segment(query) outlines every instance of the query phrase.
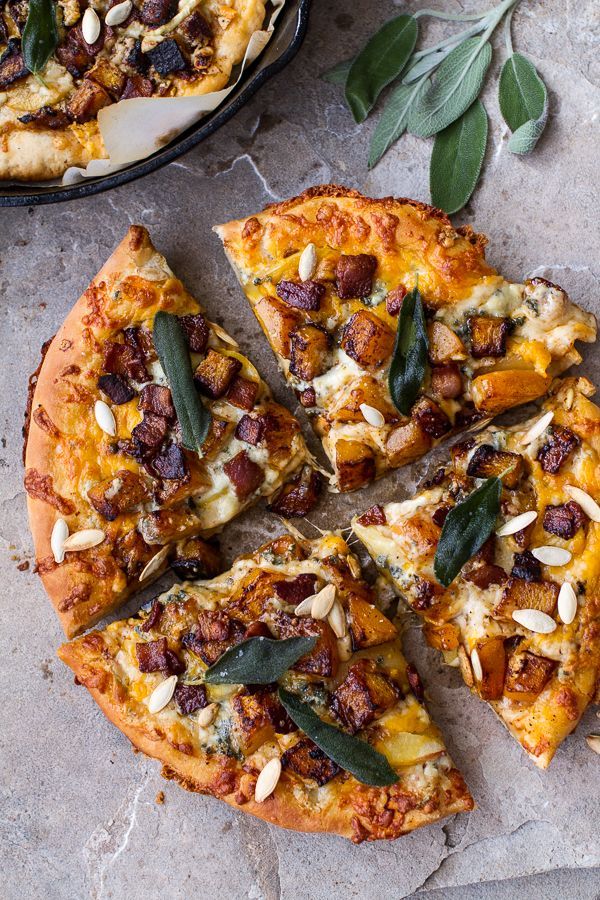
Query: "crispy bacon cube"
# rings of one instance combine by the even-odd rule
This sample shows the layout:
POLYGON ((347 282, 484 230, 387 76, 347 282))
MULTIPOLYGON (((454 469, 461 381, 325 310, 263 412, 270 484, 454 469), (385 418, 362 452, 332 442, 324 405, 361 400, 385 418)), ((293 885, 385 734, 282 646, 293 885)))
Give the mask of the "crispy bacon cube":
POLYGON ((321 302, 325 294, 325 286, 315 281, 294 282, 292 281, 283 280, 278 283, 276 288, 277 294, 287 305, 295 308, 310 311, 316 311, 320 309, 321 302))
POLYGON ((179 674, 185 670, 185 666, 176 654, 168 648, 167 639, 163 637, 157 640, 143 643, 139 642, 135 644, 136 655, 138 663, 138 667, 141 672, 146 673, 161 671, 171 674, 179 674))
POLYGON ((328 622, 307 617, 296 617, 277 610, 273 617, 272 626, 277 635, 278 639, 300 636, 314 636, 318 638, 313 650, 301 657, 299 661, 294 665, 293 669, 306 675, 330 678, 336 675, 339 662, 339 658, 336 638, 328 622))
POLYGON ((18 39, 11 38, 0 58, 0 88, 5 88, 14 82, 29 75, 29 71, 24 64, 23 56, 20 50, 20 43, 18 39))
POLYGON ((171 444, 153 457, 151 461, 146 466, 154 476, 161 479, 182 482, 189 480, 190 474, 186 458, 182 447, 177 444, 171 444))
POLYGON ((202 685, 198 684, 190 684, 178 683, 175 688, 174 699, 178 707, 179 711, 182 715, 190 715, 197 710, 206 707, 208 703, 206 688, 202 685))
POLYGON ((569 539, 573 538, 579 528, 583 527, 587 520, 587 517, 582 508, 576 502, 571 500, 562 505, 548 505, 545 509, 543 519, 543 528, 548 532, 565 539, 569 539))
POLYGON ((422 397, 416 402, 411 411, 411 417, 416 421, 423 432, 433 438, 436 439, 444 435, 450 430, 452 426, 450 421, 446 415, 436 403, 427 397, 422 397))
POLYGON ((142 411, 154 413, 156 415, 162 416, 168 420, 173 420, 175 417, 175 410, 170 389, 165 386, 154 384, 146 384, 140 392, 139 407, 142 411))
POLYGON ((243 500, 256 491, 262 484, 265 478, 265 474, 262 468, 250 458, 244 449, 223 465, 223 470, 233 485, 238 498, 243 500))
POLYGON ((227 392, 226 397, 229 403, 248 412, 252 410, 256 401, 260 385, 258 382, 254 382, 240 376, 236 376, 233 380, 227 392))
POLYGON ((359 517, 357 521, 361 526, 382 525, 386 525, 387 521, 384 509, 379 505, 374 505, 359 517))
POLYGON ((463 384, 461 372, 457 363, 452 362, 442 365, 433 367, 431 373, 431 388, 432 392, 437 398, 446 399, 454 399, 460 396, 463 391, 463 384))
POLYGON ((218 545, 200 538, 192 538, 177 546, 175 557, 171 561, 171 567, 178 577, 185 580, 191 580, 214 577, 222 571, 223 567, 218 545))
POLYGON ((404 298, 407 294, 407 290, 403 285, 399 285, 398 287, 389 292, 386 298, 386 309, 389 315, 393 316, 397 316, 400 312, 404 298))
POLYGON ((133 345, 129 342, 106 341, 103 348, 104 362, 104 370, 109 373, 123 376, 144 384, 150 380, 145 365, 144 358, 138 347, 133 345))
POLYGON ((135 74, 126 78, 122 93, 120 99, 124 100, 142 97, 148 97, 152 96, 154 88, 153 82, 139 74, 135 74))
POLYGON ((394 344, 394 332, 375 314, 367 310, 358 310, 349 320, 344 329, 341 344, 342 348, 353 360, 366 369, 378 369, 387 362, 391 356, 394 344))
POLYGON ((302 470, 291 480, 284 484, 274 499, 270 503, 267 509, 286 518, 305 517, 314 509, 318 501, 322 488, 322 480, 320 474, 308 466, 304 466, 302 470))
POLYGON ((135 443, 141 445, 145 448, 152 449, 157 448, 163 441, 166 436, 168 428, 167 420, 162 416, 153 414, 149 412, 145 412, 142 421, 132 429, 131 437, 135 443))
POLYGON ((336 267, 336 289, 340 299, 363 298, 369 295, 372 291, 373 276, 377 267, 377 258, 368 254, 348 255, 342 254, 338 260, 336 267))
POLYGON ((476 359, 487 357, 499 358, 506 355, 506 341, 509 330, 509 322, 506 318, 481 316, 471 316, 468 322, 471 341, 471 354, 476 359))
POLYGON ((213 399, 217 399, 225 394, 241 367, 241 363, 238 359, 224 355, 213 350, 209 349, 205 357, 195 370, 194 380, 201 392, 213 399))
POLYGON ((350 666, 345 678, 332 695, 331 709, 335 716, 353 733, 362 729, 397 702, 401 690, 385 675, 378 672, 375 663, 370 660, 362 659, 350 666))
POLYGON ((113 374, 99 376, 97 384, 100 390, 116 405, 121 405, 131 400, 135 395, 135 391, 124 376, 113 374))
POLYGON ((310 573, 303 573, 290 580, 282 580, 274 583, 273 587, 277 596, 286 603, 295 607, 308 597, 315 593, 317 582, 317 576, 310 573))
POLYGON ((198 617, 198 622, 182 639, 182 646, 201 658, 207 666, 214 664, 228 648, 243 641, 245 629, 242 623, 230 618, 224 613, 220 611, 202 611, 198 617))
POLYGON ((177 13, 177 0, 143 0, 140 14, 140 18, 143 24, 155 27, 166 23, 177 13))
POLYGON ((108 478, 96 485, 88 491, 88 498, 93 507, 108 521, 113 521, 121 514, 133 509, 143 503, 149 496, 149 491, 139 475, 129 470, 124 469, 117 472, 115 476, 108 478))
POLYGON ((127 574, 128 578, 135 578, 139 575, 156 550, 151 548, 144 540, 139 531, 132 529, 116 540, 114 551, 114 556, 118 566, 127 574))
POLYGON ((574 451, 580 446, 581 442, 580 438, 571 429, 558 425, 552 425, 550 428, 550 438, 541 448, 538 454, 537 458, 541 465, 542 470, 550 474, 556 474, 574 451))
POLYGON ((188 342, 189 347, 192 352, 201 354, 205 352, 208 342, 210 330, 207 322, 204 316, 200 313, 193 315, 184 315, 178 319, 183 329, 188 342))
POLYGON ((235 437, 239 440, 254 446, 258 445, 263 439, 267 423, 266 416, 261 415, 255 416, 244 415, 238 422, 235 432, 235 437))
POLYGON ((304 737, 283 753, 281 759, 282 767, 291 771, 303 778, 312 780, 321 786, 332 780, 342 769, 334 762, 318 747, 308 738, 304 737))

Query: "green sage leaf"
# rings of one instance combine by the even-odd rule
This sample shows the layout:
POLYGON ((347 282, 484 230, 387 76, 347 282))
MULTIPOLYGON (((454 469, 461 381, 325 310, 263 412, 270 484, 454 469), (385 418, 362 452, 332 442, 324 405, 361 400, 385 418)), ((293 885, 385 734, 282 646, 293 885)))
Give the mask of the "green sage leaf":
POLYGON ((191 362, 187 342, 177 316, 160 310, 155 316, 153 330, 154 345, 171 390, 173 402, 181 429, 183 446, 187 449, 201 453, 201 448, 207 436, 211 422, 211 413, 203 404, 194 383, 191 362))
POLYGON ((482 42, 481 37, 473 37, 464 41, 453 50, 440 65, 435 76, 435 80, 419 99, 412 109, 409 117, 408 130, 412 133, 421 137, 428 137, 441 131, 461 116, 471 105, 480 93, 485 75, 491 62, 492 48, 488 41, 482 42))
POLYGON ((303 656, 314 648, 317 637, 296 637, 280 640, 276 640, 264 637, 254 637, 246 640, 228 649, 205 673, 205 682, 213 684, 268 684, 276 681, 303 656))
POLYGON ((480 100, 476 100, 462 116, 445 129, 436 135, 430 162, 430 188, 432 204, 450 214, 455 213, 465 205, 471 196, 479 178, 487 144, 488 130, 488 121, 485 109, 480 100))
POLYGON ((51 0, 29 0, 29 6, 27 18, 22 37, 22 51, 24 64, 32 74, 37 74, 42 71, 58 44, 58 32, 56 18, 56 4, 51 0))
POLYGON ((492 533, 499 512, 502 483, 500 478, 494 477, 488 479, 463 501, 452 508, 446 517, 436 551, 434 562, 434 570, 437 580, 447 588, 460 571, 462 567, 483 545, 492 533))
POLYGON ((375 130, 371 141, 368 165, 371 169, 387 151, 392 144, 403 134, 406 129, 411 108, 428 83, 425 79, 415 84, 406 85, 400 84, 391 94, 385 105, 383 112, 375 130))
POLYGON ((419 290, 415 287, 402 301, 395 341, 388 378, 388 384, 392 400, 397 409, 404 415, 408 415, 423 383, 427 367, 428 343, 422 300, 419 290))
POLYGON ((375 786, 388 786, 398 781, 398 776, 385 757, 366 742, 343 731, 323 721, 312 709, 295 694, 280 688, 279 699, 290 717, 301 730, 331 759, 344 769, 352 774, 362 783, 375 786))
POLYGON ((354 60, 353 59, 349 59, 340 62, 335 66, 321 75, 322 79, 330 83, 337 85, 345 85, 349 72, 354 60))
POLYGON ((417 39, 418 27, 416 19, 409 15, 400 15, 386 23, 368 42, 352 63, 347 78, 345 92, 346 99, 356 122, 364 121, 380 93, 389 83, 401 73, 413 50, 417 39))
POLYGON ((499 82, 499 104, 503 117, 513 133, 508 143, 508 150, 518 154, 526 154, 533 150, 546 125, 548 113, 548 99, 546 87, 532 63, 520 53, 513 53, 503 66, 499 82))

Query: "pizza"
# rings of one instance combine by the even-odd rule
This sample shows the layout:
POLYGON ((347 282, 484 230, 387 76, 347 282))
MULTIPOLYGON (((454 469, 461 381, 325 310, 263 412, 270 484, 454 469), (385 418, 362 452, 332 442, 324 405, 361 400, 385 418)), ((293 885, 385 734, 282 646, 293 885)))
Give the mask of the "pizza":
MULTIPOLYGON (((488 702, 537 766, 546 768, 562 740, 572 732, 598 689, 600 674, 600 410, 589 398, 595 389, 586 378, 569 378, 555 383, 539 417, 509 428, 491 427, 452 446, 450 462, 439 469, 413 499, 374 507, 355 519, 352 526, 382 573, 393 583, 410 608, 422 618, 424 635, 450 665, 459 666, 464 680, 473 692, 488 702), (492 530, 479 535, 480 548, 463 564, 455 578, 445 587, 438 578, 442 536, 450 514, 496 477, 502 481, 498 516, 492 511, 492 530)), ((473 510, 474 529, 481 528, 482 493, 473 510)))
POLYGON ((296 418, 273 400, 265 382, 231 337, 203 314, 200 306, 170 270, 163 256, 155 250, 146 229, 134 225, 72 310, 47 348, 40 368, 33 378, 26 422, 25 487, 39 573, 68 637, 88 628, 134 592, 159 576, 173 559, 176 569, 188 575, 213 574, 215 565, 214 551, 195 537, 207 538, 260 497, 271 497, 276 512, 303 515, 316 503, 318 477, 307 464, 308 452, 296 418), (195 450, 186 448, 181 416, 155 347, 156 318, 160 313, 178 329, 183 348, 175 363, 175 372, 188 371, 192 395, 208 422, 203 443, 195 450))
MULTIPOLYGON (((163 775, 191 791, 209 794, 267 821, 297 831, 334 833, 356 841, 394 838, 448 815, 473 809, 473 801, 423 703, 423 685, 415 668, 404 661, 396 627, 374 606, 375 594, 362 578, 358 561, 341 538, 331 533, 311 542, 286 533, 249 555, 237 559, 230 570, 215 579, 181 584, 147 604, 137 616, 88 634, 62 646, 58 654, 90 692, 107 717, 140 749, 163 763, 163 775), (269 666, 277 664, 281 673, 274 681, 271 667, 259 683, 232 683, 244 673, 230 669, 245 651, 267 644, 270 652, 269 666), (353 753, 373 755, 389 774, 383 779, 370 767, 358 769, 353 753), (281 665, 281 654, 296 639, 309 639, 309 650, 281 665), (298 708, 309 719, 310 727, 299 727, 298 708), (210 678, 216 666, 222 680, 210 678)), ((246 677, 259 677, 246 667, 246 677)))
POLYGON ((387 198, 374 201, 348 189, 327 185, 309 189, 298 197, 266 208, 264 212, 219 226, 215 230, 286 377, 307 412, 333 466, 337 488, 343 492, 361 487, 387 471, 413 461, 451 433, 546 394, 552 378, 582 358, 574 347, 576 340, 593 341, 596 333, 594 317, 573 304, 562 289, 538 277, 517 285, 506 280, 484 260, 485 238, 466 226, 455 229, 445 213, 411 200, 387 198), (389 387, 390 368, 402 340, 397 331, 405 299, 418 290, 424 314, 425 367, 410 405, 402 412, 389 387))
POLYGON ((23 58, 22 35, 28 15, 29 0, 7 0, 0 5, 0 179, 44 180, 61 176, 70 165, 85 166, 90 160, 106 157, 97 119, 100 110, 112 104, 135 98, 187 96, 218 91, 228 84, 233 66, 241 62, 252 34, 262 26, 265 15, 265 0, 181 0, 99 0, 92 5, 73 0, 48 0, 58 27, 58 45, 37 77, 29 72, 23 58))

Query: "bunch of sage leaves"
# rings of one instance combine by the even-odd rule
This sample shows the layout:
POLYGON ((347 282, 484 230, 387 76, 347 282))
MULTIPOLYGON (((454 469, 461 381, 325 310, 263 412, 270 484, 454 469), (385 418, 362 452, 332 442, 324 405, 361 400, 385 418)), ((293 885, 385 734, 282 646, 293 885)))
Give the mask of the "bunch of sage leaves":
POLYGON ((370 169, 406 131, 423 138, 435 136, 430 165, 430 189, 432 203, 448 213, 457 212, 468 202, 480 177, 488 139, 488 118, 485 108, 479 99, 492 58, 491 35, 503 19, 507 56, 499 80, 499 103, 501 112, 512 133, 507 147, 512 153, 525 154, 533 150, 546 124, 548 109, 547 90, 532 63, 522 54, 513 52, 510 30, 513 13, 520 0, 503 0, 492 9, 482 13, 454 14, 425 9, 395 17, 374 34, 355 58, 342 62, 322 76, 330 82, 344 86, 345 99, 357 123, 363 122, 371 112, 381 92, 393 82, 397 82, 388 97, 372 137, 368 163, 370 169), (470 23, 462 32, 452 34, 430 47, 418 49, 419 19, 427 16, 447 21, 470 23))

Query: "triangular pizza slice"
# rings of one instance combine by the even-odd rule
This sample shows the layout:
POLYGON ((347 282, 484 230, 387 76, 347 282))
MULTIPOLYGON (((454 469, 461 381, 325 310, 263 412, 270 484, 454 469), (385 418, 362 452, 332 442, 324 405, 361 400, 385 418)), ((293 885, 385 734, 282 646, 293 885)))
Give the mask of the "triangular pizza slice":
POLYGON ((135 746, 163 763, 163 775, 189 790, 212 795, 245 812, 291 830, 339 834, 354 841, 391 839, 455 813, 473 809, 473 800, 423 702, 423 686, 416 669, 404 660, 396 627, 374 606, 375 594, 362 578, 359 563, 340 536, 328 534, 313 542, 286 534, 233 563, 232 569, 211 581, 185 582, 149 603, 135 618, 113 623, 62 646, 58 652, 109 718, 135 746))
POLYGON ((573 731, 598 688, 600 665, 600 409, 588 399, 595 389, 586 378, 556 381, 539 417, 513 427, 491 427, 452 446, 449 464, 444 464, 412 499, 371 508, 353 521, 353 527, 378 567, 422 620, 427 642, 442 651, 448 664, 459 666, 466 684, 492 707, 538 767, 546 768, 562 740, 573 731))
POLYGON ((217 234, 287 378, 310 417, 334 468, 337 488, 345 492, 362 486, 389 470, 416 459, 449 434, 545 394, 553 377, 581 359, 574 342, 595 340, 595 318, 572 303, 562 289, 538 277, 521 284, 508 282, 484 260, 485 238, 466 226, 455 229, 445 213, 412 200, 387 198, 374 200, 348 189, 327 185, 308 189, 299 197, 267 207, 263 212, 216 227, 217 234), (391 392, 388 379, 392 368, 394 388, 391 392), (395 340, 400 322, 402 340, 395 340))
MULTIPOLYGON (((295 417, 273 400, 265 382, 231 337, 205 317, 200 306, 170 270, 163 256, 154 249, 146 229, 134 225, 72 310, 47 349, 32 386, 26 424, 25 483, 38 569, 68 637, 90 626, 162 572, 185 539, 212 534, 260 497, 270 497, 298 470, 298 484, 286 490, 284 512, 305 514, 316 497, 317 478, 307 466, 308 452, 295 417), (167 377, 158 355, 153 327, 158 312, 180 340, 175 347, 167 330, 162 350, 171 357, 172 373, 167 377), (206 433, 198 449, 187 449, 185 433, 202 431, 180 399, 182 390, 204 423, 206 433), (189 396, 178 382, 186 371, 189 396)), ((200 540, 183 549, 183 573, 214 574, 213 552, 200 540)))

